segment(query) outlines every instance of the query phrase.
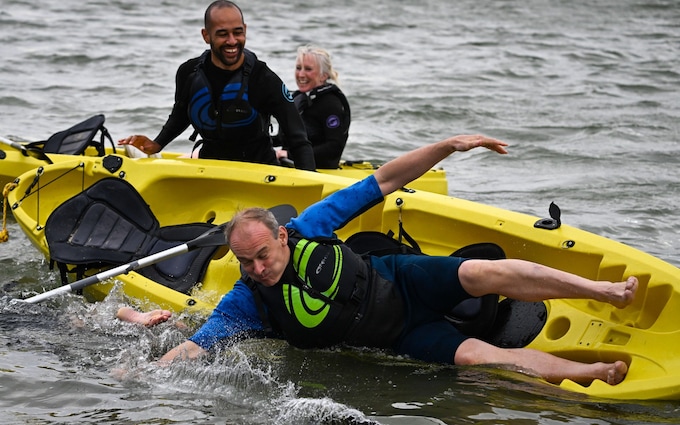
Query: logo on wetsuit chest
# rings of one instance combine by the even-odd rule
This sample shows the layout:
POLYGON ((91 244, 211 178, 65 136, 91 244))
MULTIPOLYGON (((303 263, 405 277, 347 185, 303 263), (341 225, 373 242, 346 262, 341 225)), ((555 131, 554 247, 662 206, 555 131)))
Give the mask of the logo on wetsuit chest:
POLYGON ((315 269, 316 276, 320 274, 331 256, 334 256, 330 265, 333 271, 330 275, 315 277, 314 280, 330 284, 327 289, 319 292, 309 289, 314 287, 307 272, 307 267, 313 268, 314 261, 310 264, 310 259, 314 250, 322 246, 318 242, 304 240, 296 244, 293 255, 297 273, 302 285, 294 285, 286 283, 282 285, 283 297, 288 313, 295 317, 298 323, 307 328, 313 328, 319 326, 328 315, 331 307, 328 301, 335 299, 339 289, 341 270, 339 266, 342 262, 342 252, 339 246, 333 246, 330 252, 325 252, 324 256, 315 269), (321 298, 316 294, 322 294, 321 298))
POLYGON ((292 102, 294 101, 292 94, 288 89, 285 84, 282 84, 282 93, 284 97, 287 101, 292 102))
POLYGON ((325 264, 328 257, 328 254, 326 254, 317 267, 315 272, 316 272, 317 276, 322 270, 322 269, 325 264))

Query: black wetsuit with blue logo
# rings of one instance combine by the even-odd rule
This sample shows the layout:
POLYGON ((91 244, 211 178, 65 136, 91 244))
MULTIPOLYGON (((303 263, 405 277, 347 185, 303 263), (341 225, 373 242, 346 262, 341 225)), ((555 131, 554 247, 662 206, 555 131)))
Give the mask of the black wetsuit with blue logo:
MULTIPOLYGON (((338 86, 328 83, 313 89, 307 93, 296 91, 293 94, 294 101, 305 127, 308 137, 312 144, 317 168, 322 169, 333 169, 338 168, 342 154, 347 142, 351 120, 351 113, 349 104, 345 96, 338 86)), ((278 141, 285 149, 289 149, 289 139, 284 130, 279 130, 278 141)))
POLYGON ((164 147, 192 125, 202 139, 199 157, 273 164, 278 164, 270 135, 270 116, 275 117, 281 128, 289 135, 290 145, 289 155, 294 161, 297 168, 312 170, 316 168, 311 144, 308 140, 304 126, 293 102, 292 96, 281 79, 249 50, 244 50, 245 60, 242 67, 234 71, 228 71, 218 68, 212 63, 209 49, 199 57, 190 60, 181 65, 177 71, 175 101, 172 112, 155 141, 164 147))

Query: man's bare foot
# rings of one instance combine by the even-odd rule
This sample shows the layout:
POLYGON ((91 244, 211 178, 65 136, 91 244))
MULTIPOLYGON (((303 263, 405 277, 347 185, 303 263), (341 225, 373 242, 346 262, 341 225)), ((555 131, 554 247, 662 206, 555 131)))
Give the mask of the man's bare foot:
POLYGON ((609 366, 611 366, 607 372, 607 377, 606 382, 611 385, 616 385, 622 382, 627 374, 628 368, 627 364, 622 361, 617 361, 609 366))
POLYGON ((637 277, 631 276, 624 282, 620 282, 613 284, 611 298, 609 302, 617 308, 625 308, 633 302, 639 283, 637 277))
POLYGON ((123 307, 118 310, 116 317, 123 321, 139 324, 149 327, 162 323, 170 319, 172 315, 171 311, 158 309, 147 312, 139 312, 130 307, 123 307))

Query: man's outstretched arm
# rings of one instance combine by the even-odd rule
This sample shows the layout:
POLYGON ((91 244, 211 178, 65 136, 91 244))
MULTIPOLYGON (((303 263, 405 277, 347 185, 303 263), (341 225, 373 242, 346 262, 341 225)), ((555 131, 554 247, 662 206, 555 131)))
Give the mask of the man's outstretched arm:
POLYGON ((378 168, 374 175, 384 196, 391 193, 421 176, 442 160, 457 151, 463 152, 479 147, 483 147, 501 154, 507 154, 505 147, 507 143, 481 135, 457 135, 438 142, 424 146, 404 154, 390 161, 378 168))

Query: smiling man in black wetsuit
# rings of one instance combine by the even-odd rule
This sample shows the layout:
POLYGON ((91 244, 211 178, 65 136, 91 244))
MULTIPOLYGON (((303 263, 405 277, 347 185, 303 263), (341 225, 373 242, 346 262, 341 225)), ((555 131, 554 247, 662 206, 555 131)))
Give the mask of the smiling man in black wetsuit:
POLYGON ((290 139, 290 155, 299 169, 315 170, 313 151, 290 93, 280 78, 251 52, 245 49, 246 27, 240 7, 230 1, 218 0, 209 5, 205 13, 205 26, 202 30, 202 36, 210 48, 199 57, 191 59, 180 66, 177 72, 175 102, 171 115, 154 141, 143 135, 133 135, 118 141, 122 145, 133 145, 146 154, 156 154, 191 125, 202 138, 202 145, 199 154, 201 158, 223 159, 272 164, 278 163, 269 132, 270 116, 274 116, 290 139))

